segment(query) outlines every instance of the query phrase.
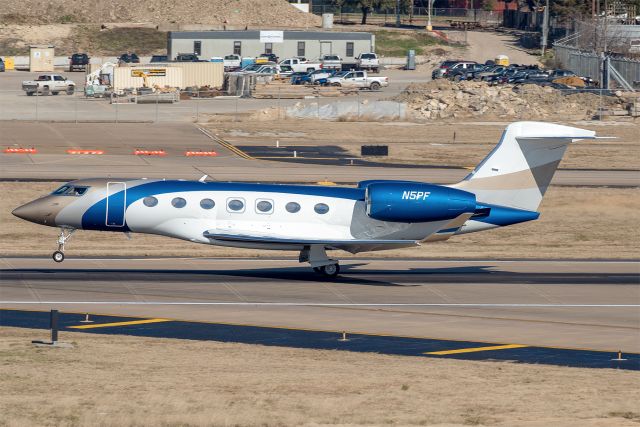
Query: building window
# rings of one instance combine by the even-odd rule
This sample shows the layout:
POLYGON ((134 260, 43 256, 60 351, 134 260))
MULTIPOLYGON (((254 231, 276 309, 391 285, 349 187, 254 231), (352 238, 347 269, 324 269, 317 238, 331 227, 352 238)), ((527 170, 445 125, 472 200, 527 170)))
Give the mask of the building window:
POLYGON ((346 56, 349 57, 354 57, 354 42, 347 42, 346 45, 346 56))
POLYGON ((183 208, 185 205, 186 207, 186 201, 185 199, 180 197, 175 197, 177 198, 172 199, 171 203, 173 207, 178 208, 183 208))
POLYGON ((305 51, 305 42, 301 41, 299 41, 297 45, 297 56, 302 57, 306 56, 305 51))
POLYGON ((202 54, 201 43, 202 45, 201 41, 194 41, 194 48, 193 50, 195 55, 199 56, 202 54))
POLYGON ((237 55, 241 55, 241 41, 234 41, 234 49, 233 53, 237 55))
POLYGON ((211 199, 205 198, 200 201, 200 205, 202 209, 206 209, 208 210, 213 208, 214 206, 215 208, 215 202, 211 199))
POLYGON ((264 199, 260 199, 256 201, 256 209, 257 213, 265 214, 269 214, 273 212, 273 205, 272 201, 264 199))
POLYGON ((265 49, 264 53, 268 54, 272 54, 273 52, 273 44, 271 43, 265 43, 265 49))
POLYGON ((244 212, 244 206, 245 208, 244 200, 238 199, 229 199, 227 203, 228 211, 236 213, 240 213, 244 212))
POLYGON ((157 205, 158 203, 158 199, 152 196, 148 196, 143 199, 143 204, 148 207, 153 207, 157 205))
POLYGON ((319 203, 315 205, 314 209, 316 213, 321 214, 326 214, 329 210, 329 206, 323 203, 319 203))
POLYGON ((298 203, 294 202, 290 202, 286 204, 285 209, 290 213, 297 213, 299 210, 300 212, 301 207, 298 203))

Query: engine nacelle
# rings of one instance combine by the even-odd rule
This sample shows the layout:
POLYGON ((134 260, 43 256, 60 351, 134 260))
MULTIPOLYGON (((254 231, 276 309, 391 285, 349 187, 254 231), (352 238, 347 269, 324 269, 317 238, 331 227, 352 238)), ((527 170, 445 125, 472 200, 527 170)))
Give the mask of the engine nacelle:
POLYGON ((451 219, 465 213, 474 213, 476 206, 476 196, 472 193, 439 185, 405 182, 375 182, 367 185, 365 196, 367 215, 373 219, 392 222, 405 222, 410 223, 436 221, 451 219))

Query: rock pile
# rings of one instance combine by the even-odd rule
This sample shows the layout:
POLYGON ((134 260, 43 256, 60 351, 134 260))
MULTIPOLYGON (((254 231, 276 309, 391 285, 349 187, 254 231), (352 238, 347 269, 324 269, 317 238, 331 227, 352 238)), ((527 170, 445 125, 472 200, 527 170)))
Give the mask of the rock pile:
POLYGON ((453 82, 441 79, 426 83, 412 84, 401 94, 393 99, 406 103, 411 116, 416 119, 479 118, 494 118, 543 119, 554 118, 561 114, 563 119, 590 119, 596 114, 599 108, 615 108, 624 104, 623 100, 614 96, 600 96, 594 93, 579 93, 559 90, 554 88, 530 84, 517 86, 508 85, 490 86, 483 82, 453 82))

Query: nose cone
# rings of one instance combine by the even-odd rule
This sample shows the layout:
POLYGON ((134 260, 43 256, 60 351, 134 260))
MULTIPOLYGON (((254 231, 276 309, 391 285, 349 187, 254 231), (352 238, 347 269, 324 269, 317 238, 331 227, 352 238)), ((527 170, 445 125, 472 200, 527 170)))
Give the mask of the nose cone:
POLYGON ((12 213, 15 216, 28 221, 40 224, 49 225, 45 223, 46 209, 46 204, 39 200, 36 200, 23 205, 13 210, 12 213))

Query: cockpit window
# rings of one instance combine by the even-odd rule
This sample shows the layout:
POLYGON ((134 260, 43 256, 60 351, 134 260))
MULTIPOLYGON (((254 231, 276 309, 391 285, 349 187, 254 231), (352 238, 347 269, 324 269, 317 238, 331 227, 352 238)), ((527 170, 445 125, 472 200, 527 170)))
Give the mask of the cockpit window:
POLYGON ((58 189, 51 194, 53 195, 76 196, 77 197, 84 195, 87 191, 89 187, 64 185, 58 189))

